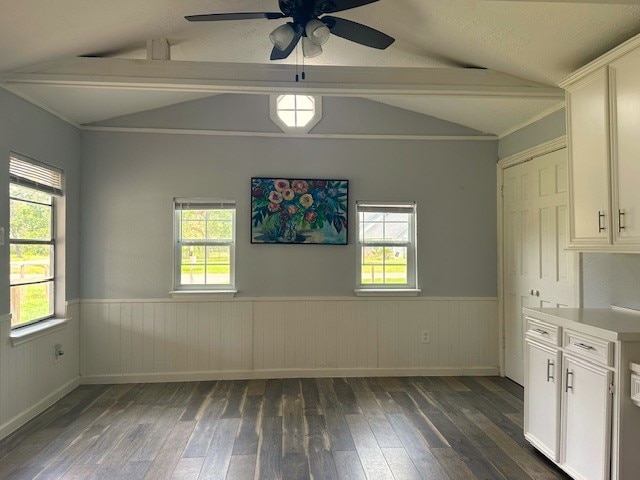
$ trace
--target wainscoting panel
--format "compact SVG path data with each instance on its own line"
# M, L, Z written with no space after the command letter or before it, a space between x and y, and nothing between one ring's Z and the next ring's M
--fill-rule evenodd
M68 322L65 327L42 335L19 345L13 346L10 339L10 315L0 317L0 391L0 438L5 436L30 419L34 417L78 385L79 381L79 318L80 306L77 301L68 305L67 310ZM62 344L64 351L64 357L54 364L54 348L55 344Z
M240 299L205 302L177 300L81 301L81 371L84 382L155 381L227 378L245 378L307 375L421 374L486 374L498 372L498 328L497 301L493 299L436 299L425 297L401 299L362 299L346 298ZM421 343L423 330L430 332L430 343Z

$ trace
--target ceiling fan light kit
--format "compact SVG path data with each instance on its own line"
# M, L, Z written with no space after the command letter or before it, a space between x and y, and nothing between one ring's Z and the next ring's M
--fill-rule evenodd
M303 55L308 59L322 54L322 47L332 34L355 43L382 50L387 48L396 40L377 30L353 21L327 15L352 9L373 3L380 0L279 0L279 5L281 12L259 12L192 15L184 17L191 22L221 21L234 20L261 19L273 20L285 18L291 18L292 22L280 26L270 33L270 39L274 46L270 56L270 60L284 60L294 51L302 38Z
M312 43L317 46L323 45L329 40L330 34L330 30L324 23L317 19L313 19L308 22L307 23L305 28L306 38Z
M291 25L287 23L278 27L272 31L269 37L274 46L280 50L280 51L284 51L291 43L294 39L295 35L295 30Z
M313 58L319 56L323 51L322 46L315 43L308 37L303 37L302 42L302 46L303 54L305 58Z

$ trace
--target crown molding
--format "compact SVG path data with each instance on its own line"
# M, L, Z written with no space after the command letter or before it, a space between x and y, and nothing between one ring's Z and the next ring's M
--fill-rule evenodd
M515 154L504 158L499 161L498 165L502 170L525 162L534 158L567 147L567 139L566 134L539 145Z

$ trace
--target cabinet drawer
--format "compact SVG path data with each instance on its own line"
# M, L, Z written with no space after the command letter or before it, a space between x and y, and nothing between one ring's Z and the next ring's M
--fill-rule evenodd
M583 358L612 367L614 362L613 347L613 342L608 341L582 333L565 329L563 339L563 347L567 350Z
M543 321L527 316L526 319L526 333L529 337L555 346L559 346L560 331L560 327L552 325Z

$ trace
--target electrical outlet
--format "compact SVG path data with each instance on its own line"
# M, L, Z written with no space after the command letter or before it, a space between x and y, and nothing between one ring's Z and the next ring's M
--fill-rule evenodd
M423 330L422 332L421 339L421 343L427 343L427 344L431 342L430 333L430 331L428 330Z
M56 344L54 347L54 363L57 364L62 358L64 354L64 352L63 348L61 344Z

